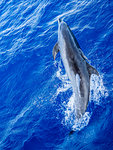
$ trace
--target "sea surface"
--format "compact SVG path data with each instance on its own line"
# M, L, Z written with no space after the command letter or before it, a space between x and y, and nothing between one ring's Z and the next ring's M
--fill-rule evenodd
M113 1L111 0L32 0L0 0L0 150L113 150ZM68 78L61 60L60 54L58 54L55 61L54 60L52 54L52 50L58 38L58 18L62 18L69 26L77 39L80 46L85 55L88 59L90 64L96 68L99 73L99 77L92 75L90 88L90 100L85 114L80 120L76 121L74 111L74 101L71 83ZM74 130L73 134L69 134L71 130Z

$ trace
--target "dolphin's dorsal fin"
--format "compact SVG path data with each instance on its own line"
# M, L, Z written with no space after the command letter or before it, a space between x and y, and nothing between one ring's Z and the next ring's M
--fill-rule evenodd
M59 51L59 47L58 42L54 45L52 53L54 58L55 61L56 56Z
M79 47L79 51L84 60L90 61L88 59L84 54L80 48Z
M90 74L97 74L95 75L99 76L99 74L97 70L89 64L86 62L88 71L90 76L92 75Z

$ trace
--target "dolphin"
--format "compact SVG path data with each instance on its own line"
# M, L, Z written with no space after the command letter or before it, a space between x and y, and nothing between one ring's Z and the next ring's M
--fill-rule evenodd
M74 98L75 110L76 115L75 115L77 119L81 118L82 116L85 112L86 111L89 99L90 91L90 78L92 74L97 74L95 75L99 76L99 74L96 69L89 64L87 58L82 51L77 41L77 40L69 27L64 21L59 18L58 21L58 40L54 47L52 52L54 59L55 60L57 53L60 51L61 58L65 69L69 79L70 79L72 86L73 92L75 96Z

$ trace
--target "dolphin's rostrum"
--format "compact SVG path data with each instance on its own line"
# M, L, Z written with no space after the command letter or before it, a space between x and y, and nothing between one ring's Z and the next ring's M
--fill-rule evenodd
M55 45L53 49L53 54L54 60L59 50L60 52L63 63L64 66L68 76L72 84L73 92L75 96L75 109L76 117L79 118L84 114L88 104L90 91L90 80L91 74L94 74L99 75L96 69L91 66L88 62L88 60L84 54L83 53L74 35L66 23L60 19L58 19L58 41ZM80 81L78 85L77 84L79 78L79 82Z

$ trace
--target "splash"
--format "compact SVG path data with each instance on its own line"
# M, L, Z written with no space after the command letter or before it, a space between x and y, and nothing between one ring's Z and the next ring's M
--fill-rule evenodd
M69 99L68 103L66 104L64 103L66 109L65 112L65 125L72 125L73 130L80 130L84 128L84 127L88 125L90 119L92 114L92 112L87 112L89 111L85 112L85 113L82 118L78 119L76 119L75 112L75 97L74 92ZM101 100L103 96L104 97L106 98L108 96L108 92L103 83L103 76L99 76L99 77L95 75L93 75L91 76L90 87L90 99L89 104L92 100L96 105L100 105L102 104ZM62 67L61 60L58 65L58 70L56 74L57 74L57 78L59 78L62 82L61 86L57 89L57 95L62 92L65 92L70 89L72 90L71 82L69 80L67 74L63 74L62 71Z
M61 60L58 64L58 70L56 74L56 77L60 79L59 80L63 81L62 82L61 86L57 89L57 95L61 92L65 92L69 89L71 89L71 83L69 79L68 78L67 74L63 74L62 69L62 67Z
M103 75L98 77L99 76L93 75L92 74L90 85L90 99L94 101L94 103L100 105L101 103L101 98L104 97L106 98L108 95L108 91L104 85L103 82Z

